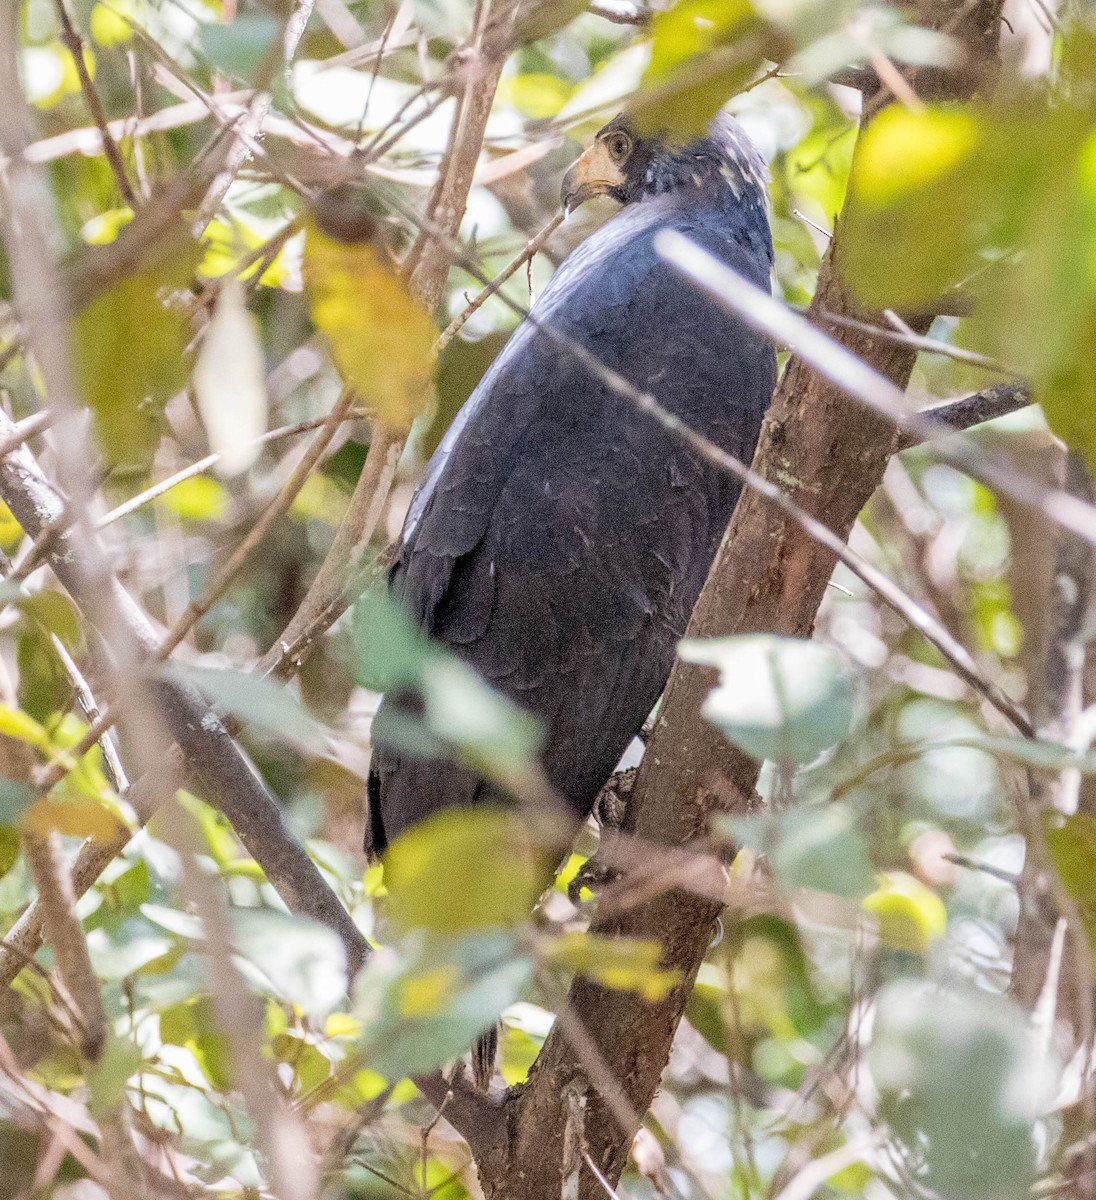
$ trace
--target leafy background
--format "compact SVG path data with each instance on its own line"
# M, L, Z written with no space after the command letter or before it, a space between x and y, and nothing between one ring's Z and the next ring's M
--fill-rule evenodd
M903 96L873 123L852 163L861 95L829 82L854 68L937 70L956 64L957 46L904 9L831 0L683 0L623 24L578 3L525 5L496 99L447 292L436 313L419 311L395 274L445 149L472 6L463 0L318 4L288 69L277 62L284 14L246 3L31 0L19 10L19 66L33 132L28 159L46 170L73 317L68 326L76 388L95 419L96 517L126 587L167 627L204 591L298 462L303 434L256 442L263 432L325 417L348 382L376 421L412 431L360 583L375 581L384 545L398 530L421 464L518 320L513 307L488 299L431 362L435 334L556 214L560 174L604 120L626 104L649 126L694 133L727 100L771 163L777 293L797 307L810 301L821 256L850 188L848 280L866 306L944 309L908 390L911 410L1021 374L1042 403L979 431L979 444L1048 483L1063 478L1063 439L1091 465L1096 278L1095 19L1087 3L1009 2L1001 79L991 97L966 107ZM1040 689L1055 609L1053 541L1029 514L918 447L897 457L851 539L1046 727L1043 744L1022 743L921 638L840 567L810 645L766 639L692 645L686 653L724 673L704 713L765 765L760 813L715 831L739 846L722 934L702 967L670 1063L618 1191L629 1196L1051 1195L1067 1187L1087 1124L1083 1010L1090 963L1037 969L1042 1006L1010 997L1025 837L1036 823L1071 912L1092 937L1096 839L1084 721L1065 727ZM247 1053L272 1066L287 1130L319 1163L299 1194L460 1196L477 1188L467 1150L410 1079L461 1055L487 1020L503 1016L502 1077L520 1083L550 1028L571 972L655 998L671 985L651 944L599 940L584 931L597 892L569 887L597 840L590 827L533 917L544 850L519 821L487 814L445 817L403 839L383 871L361 855L363 788L377 691L396 682L422 686L426 712L391 735L447 746L520 791L535 782L536 729L460 667L420 641L372 590L317 646L289 690L248 674L293 616L341 521L375 426L355 409L284 516L177 650L173 668L241 723L243 744L331 886L378 949L348 999L343 945L331 931L288 913L225 819L196 792L178 796L196 829L198 863L227 905L226 933L249 1007L227 1015L214 952L165 813L134 838L77 905L109 1028L104 1049L81 1047L81 995L66 997L47 947L0 997L0 1194L82 1199L101 1194L116 1128L158 1172L150 1190L268 1192L271 1136L243 1086ZM95 639L6 510L0 544L10 561L0 628L4 787L0 795L0 922L10 927L34 895L26 840L57 830L68 849L137 822L110 756L97 746L68 761L88 726L70 664L97 678ZM223 122L238 119L252 84L272 90L264 134L211 211L185 189ZM0 389L14 419L39 411L41 386L4 271ZM502 290L522 307L612 205L574 213ZM85 72L115 132L139 218L102 152L62 12L82 35ZM135 264L123 252L143 210L158 203L183 214ZM224 456L112 520L113 510L214 451ZM1059 797L1044 815L1025 805L1033 773ZM1066 649L1082 665L1092 627L1084 613ZM60 758L64 777L44 796L34 769Z

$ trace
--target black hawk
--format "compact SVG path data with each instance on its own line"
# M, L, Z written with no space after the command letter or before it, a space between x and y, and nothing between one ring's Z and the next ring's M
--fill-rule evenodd
M432 459L408 512L390 576L390 591L420 627L545 725L543 765L548 779L579 819L584 817L661 694L682 636L738 496L740 486L596 378L577 358L528 319L520 326L462 409ZM561 191L567 208L608 193L623 207L570 255L535 302L535 319L575 341L702 435L749 463L776 378L772 344L714 306L661 260L652 244L659 229L677 229L760 287L768 289L773 259L763 161L738 123L721 114L703 138L684 145L638 135L626 118L615 118L567 173ZM375 746L369 780L367 847L377 854L410 826L447 807L506 802L471 769Z

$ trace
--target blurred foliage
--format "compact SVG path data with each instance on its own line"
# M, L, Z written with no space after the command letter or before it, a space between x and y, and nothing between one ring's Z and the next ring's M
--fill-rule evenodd
M1055 1029L1008 1001L1025 833L1045 832L1045 854L1096 951L1096 764L1085 740L1057 727L1023 743L963 686L925 641L840 569L810 642L762 637L688 644L682 653L714 670L705 713L739 749L765 760L756 812L713 830L733 860L721 930L687 995L684 1026L619 1194L629 1200L777 1197L811 1159L839 1155L814 1195L967 1199L1057 1194L1084 1138L1064 998ZM129 208L106 159L52 0L26 0L19 13L21 82L58 232L75 388L91 412L101 457L85 466L101 493L96 518L212 454L220 456L104 527L124 584L156 619L171 624L255 523L311 434L267 432L322 419L346 384L378 418L411 434L371 563L400 525L417 472L514 327L513 310L490 300L434 362L435 338L482 282L459 266L436 313L421 312L398 273L447 144L474 6L467 0L317 4L289 69L282 63L285 12L247 0L75 0L86 64L140 205ZM299 836L376 952L351 989L342 946L326 928L290 915L221 814L189 791L177 799L197 838L199 867L227 904L231 955L256 1008L239 1016L328 1171L330 1196L476 1195L466 1149L423 1099L411 1077L456 1059L498 1017L505 1083L525 1080L575 972L651 1000L683 985L651 941L594 937L587 922L614 884L567 893L598 842L585 828L553 886L560 850L522 817L541 794L536 723L423 638L373 587L329 634L289 688L252 675L253 664L280 636L331 542L368 448L368 424L348 421L300 496L164 673L202 693L239 736ZM826 82L851 68L947 70L963 53L904 6L851 0L681 0L640 6L651 20L619 25L572 1L523 5L461 233L464 251L493 276L556 212L560 174L605 119L626 108L647 128L686 137L727 105L771 164L776 291L804 306L840 214L847 280L863 306L910 317L944 303L930 334L948 347L992 355L1031 378L1046 415L1029 410L980 433L984 445L1048 482L1061 476L1059 437L1096 465L1096 18L1091 4L1009 0L1000 80L977 104L889 103L859 135L860 94ZM58 830L71 853L83 838L134 835L77 905L111 1029L104 1057L87 1064L47 947L0 997L0 1196L97 1200L98 1131L118 1119L194 1194L269 1195L261 1138L240 1093L239 1059L171 823L162 812L144 828L101 749L75 754L90 721L72 663L96 686L102 659L80 616L40 568L0 590L0 930L10 930L34 894L22 839ZM854 534L857 547L969 648L979 667L1024 704L1035 705L1053 610L1054 550L1042 524L917 448L897 459ZM509 807L438 817L396 842L383 869L362 856L364 772L373 737L407 753L446 754L487 775ZM16 419L40 409L38 366L20 352L7 260L0 258L0 392ZM916 406L975 390L998 375L943 353L923 353L909 389ZM227 126L241 121L251 86L270 87L270 113L230 186L207 210ZM503 293L521 306L606 211L575 213ZM1016 802L1032 781L1075 788L1079 809L1033 822ZM0 509L0 550L20 564L31 551L7 508ZM415 697L373 728L379 691L391 688ZM1079 662L1093 630L1084 621L1068 651ZM67 770L46 796L39 773L57 762Z

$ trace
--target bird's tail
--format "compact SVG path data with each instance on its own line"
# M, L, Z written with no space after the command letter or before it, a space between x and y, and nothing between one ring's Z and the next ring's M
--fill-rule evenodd
M473 1079L478 1091L487 1092L494 1074L498 1048L499 1030L497 1025L493 1025L476 1040L471 1053Z

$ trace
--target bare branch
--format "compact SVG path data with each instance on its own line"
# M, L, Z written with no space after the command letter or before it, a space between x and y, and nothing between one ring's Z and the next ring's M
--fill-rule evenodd
M101 137L103 150L125 203L135 212L139 206L138 199L129 180L119 148L110 130L103 104L88 69L83 41L71 17L66 0L55 0L55 9L60 24L61 40L71 55L85 101Z
M871 333L875 337L907 345L928 353L933 353L1004 375L1015 376L1018 372L997 359L908 330L894 329L872 324L843 314L825 312L819 315L826 322Z
M492 282L482 289L440 335L435 346L435 352L440 353L459 332L470 317L492 296L525 264L531 261L563 221L564 217L562 213L556 215L495 278Z
M59 833L51 832L45 835L27 834L24 838L24 849L28 865L37 888L48 938L55 954L58 973L72 1003L80 1014L81 1027L78 1031L82 1055L90 1061L97 1061L106 1046L109 1028L98 981L92 966L82 926L75 912L76 897L63 858Z
M1033 403L1030 385L1022 381L999 384L975 393L926 410L924 415L932 420L940 429L938 436L946 436L944 430L964 431L1021 410ZM924 439L920 433L909 429L903 423L899 428L895 446L896 453L923 443Z
M354 398L349 389L344 389L306 452L294 468L289 478L264 511L247 536L217 573L200 598L191 602L177 623L165 636L156 652L156 657L165 660L224 593L248 559L261 543L274 524L291 506L351 408Z

